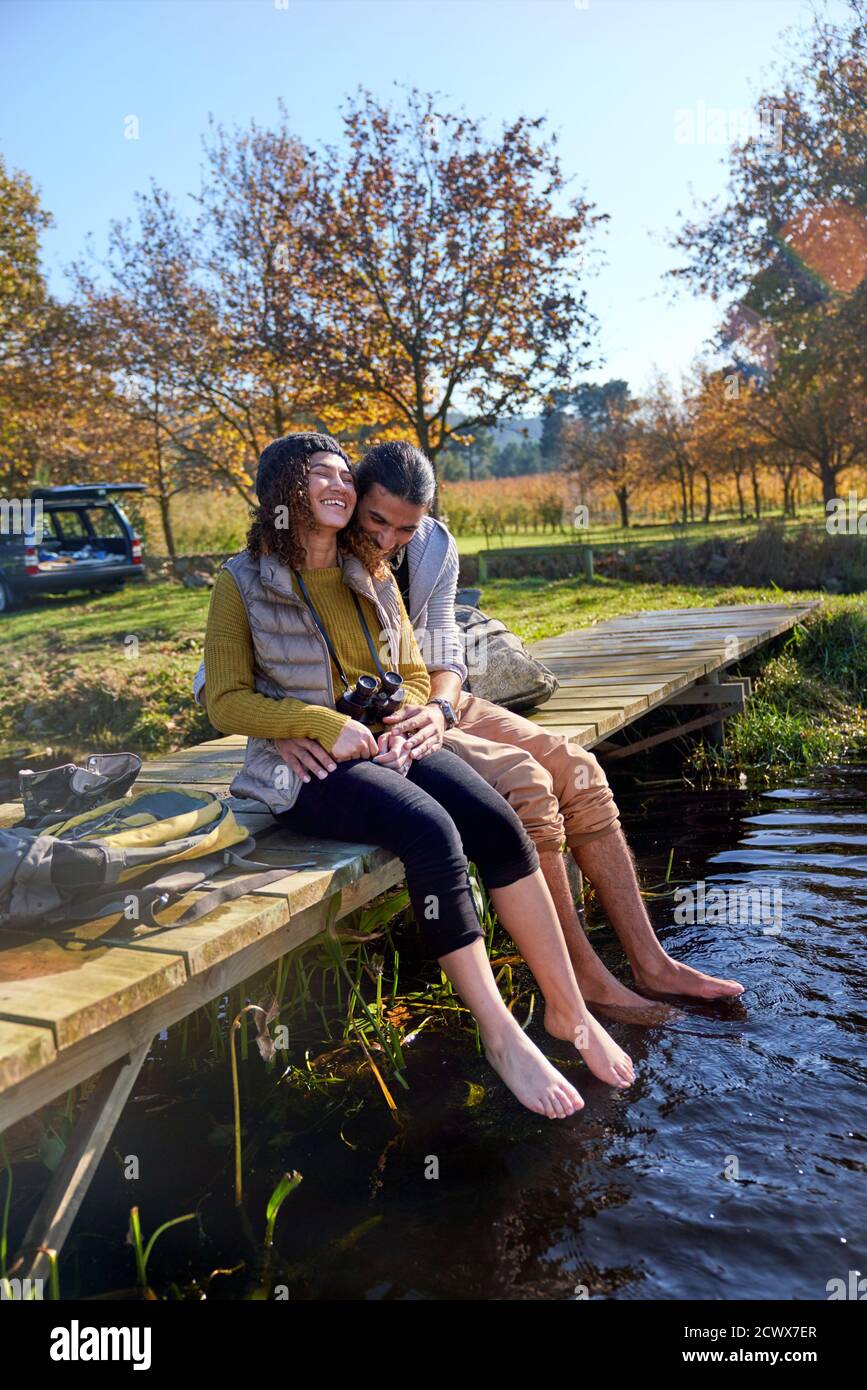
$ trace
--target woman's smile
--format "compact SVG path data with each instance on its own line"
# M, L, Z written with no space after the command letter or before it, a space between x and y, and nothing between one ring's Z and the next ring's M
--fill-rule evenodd
M356 493L351 473L345 462L336 456L321 451L311 456L308 477L308 491L312 510L317 523L333 529L342 529L348 521L355 507Z

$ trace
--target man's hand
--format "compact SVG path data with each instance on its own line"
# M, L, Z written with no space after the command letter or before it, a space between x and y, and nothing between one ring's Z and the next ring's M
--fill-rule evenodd
M406 705L397 713L384 717L383 723L391 726L391 732L399 734L406 738L413 759L415 760L441 748L446 727L445 716L439 705Z
M312 774L323 780L328 773L336 770L336 764L331 755L315 740L304 737L274 740L276 749L292 771L305 782L310 782Z
M411 751L405 738L393 732L386 732L379 735L377 741L379 752L373 761L384 767L388 767L405 776L412 764Z

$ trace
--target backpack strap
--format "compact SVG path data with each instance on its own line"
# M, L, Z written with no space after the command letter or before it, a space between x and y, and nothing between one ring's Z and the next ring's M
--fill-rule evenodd
M297 871L316 868L315 861L298 862L280 867L268 866L246 858L255 845L255 840L249 836L238 848L197 860L197 868L177 869L141 885L128 882L123 885L115 884L110 890L90 896L84 904L65 903L52 922L57 926L81 924L99 917L113 915L125 916L128 898L134 895L138 900L136 923L157 930L170 930L198 920L217 907L265 887ZM179 918L169 923L161 923L155 915L191 891L202 886L213 889L189 906ZM211 885L212 876L227 867L262 870L227 883Z

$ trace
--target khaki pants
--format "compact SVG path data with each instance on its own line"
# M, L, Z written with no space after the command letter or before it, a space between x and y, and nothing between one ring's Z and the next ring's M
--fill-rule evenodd
M471 766L511 804L539 852L561 849L564 841L570 850L612 831L619 827L619 814L605 775L593 753L550 733L523 716L463 691L455 706L459 727L445 734L445 744Z

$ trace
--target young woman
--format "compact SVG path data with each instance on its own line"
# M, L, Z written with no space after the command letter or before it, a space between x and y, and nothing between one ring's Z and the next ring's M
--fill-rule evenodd
M538 856L510 805L453 753L444 749L414 760L401 737L334 708L362 675L399 671L409 703L425 704L431 686L395 581L377 546L351 522L356 502L351 466L341 447L327 435L293 434L270 443L261 455L256 482L258 504L245 551L227 561L213 589L205 643L208 714L218 730L249 736L244 766L230 790L265 802L280 823L298 835L374 843L395 853L405 866L407 887L428 956L435 957L478 1023L487 1058L514 1095L533 1112L560 1119L584 1107L579 1093L530 1040L506 1008L494 980L467 874L468 858L477 865L501 922L528 963L545 998L544 1027L553 1036L573 1042L595 1075L621 1089L635 1079L631 1060L588 1012L576 982L558 919L539 866ZM314 738L332 755L330 769L313 778L293 773L280 755L281 738Z

